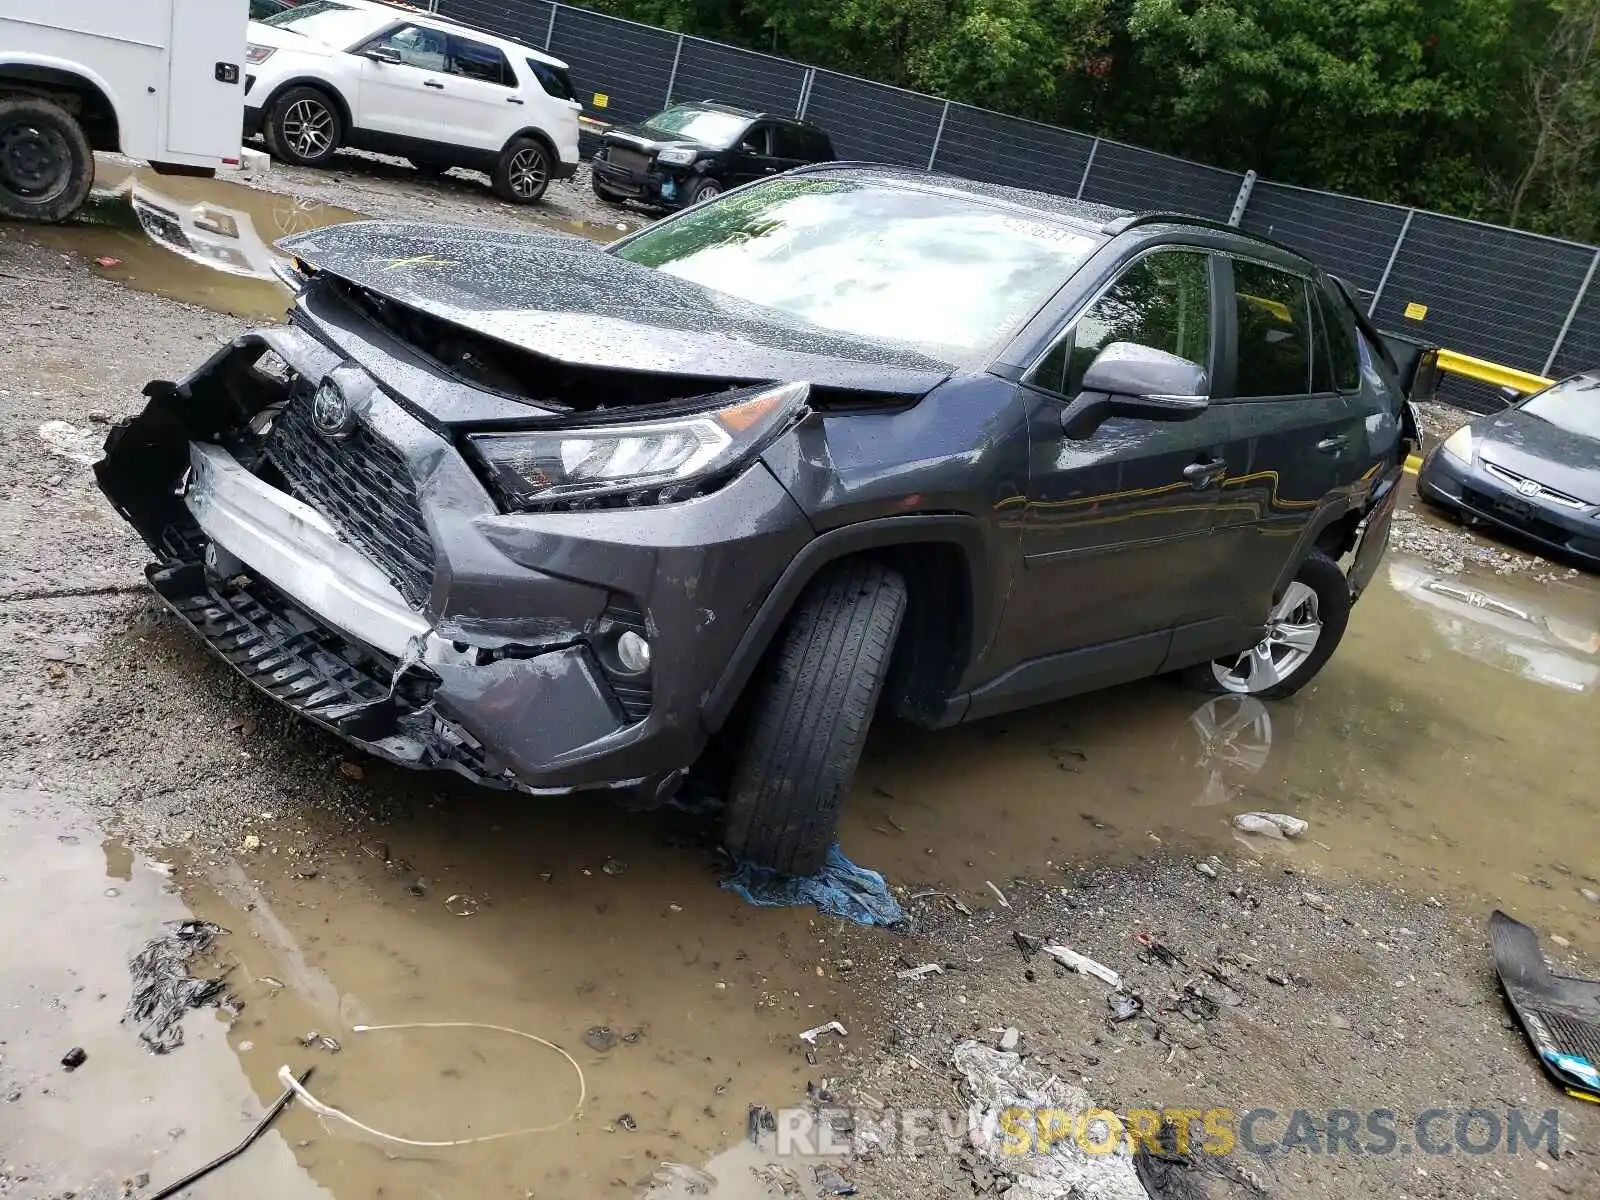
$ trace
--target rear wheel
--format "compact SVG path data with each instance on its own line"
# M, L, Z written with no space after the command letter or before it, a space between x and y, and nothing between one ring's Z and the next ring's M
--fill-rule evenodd
M1188 678L1204 690L1278 699L1288 697L1311 681L1335 651L1347 626L1352 601L1347 580L1335 561L1318 549L1313 551L1297 572L1269 616L1264 639L1251 649L1192 668Z
M734 856L790 874L811 874L821 868L834 838L840 811L854 774L883 685L906 606L907 587L899 572L861 559L829 569L813 583L790 616L752 688L751 719L738 756L726 809L725 843Z
M342 120L337 106L328 94L316 88L305 86L289 89L273 103L264 124L267 146L273 156L296 165L319 166L329 162L341 143L343 134Z
M64 108L43 97L19 96L0 100L0 214L13 219L56 222L69 218L87 199L94 179L94 155L80 126Z
M539 200L543 195L551 178L552 162L550 153L544 145L530 138L520 138L512 141L503 152L492 176L493 190L503 199L513 203L530 204Z

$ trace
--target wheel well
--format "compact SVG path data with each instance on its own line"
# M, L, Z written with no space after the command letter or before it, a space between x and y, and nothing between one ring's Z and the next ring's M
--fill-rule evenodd
M1353 510L1334 521L1319 533L1315 543L1315 548L1320 549L1332 559L1337 562L1354 548L1357 532L1364 516L1360 510Z
M960 547L947 541L892 545L863 552L859 557L870 557L898 570L907 581L907 607L881 699L884 709L913 724L930 725L944 713L944 703L953 692L970 657L974 610L971 573Z
M287 92L295 88L304 87L318 91L327 97L337 108L345 137L349 137L353 122L353 118L350 108L338 89L324 80L313 77L300 77L286 81L273 90L263 103L261 108L263 125L280 98Z
M531 139L539 142L550 157L553 168L560 164L560 156L552 139L541 128L531 126L515 132L503 145L499 155L503 156L512 143L520 139Z
M77 119L92 149L104 151L120 151L120 129L115 109L103 91L88 79L68 71L48 67L16 64L0 67L0 93L21 93L37 95L56 101Z

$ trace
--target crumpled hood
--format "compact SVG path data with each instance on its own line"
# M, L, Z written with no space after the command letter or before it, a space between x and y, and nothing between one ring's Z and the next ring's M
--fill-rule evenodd
M654 154L667 147L690 149L699 152L719 149L695 139L661 133L641 125L632 125L608 130L602 135L602 143L612 145L618 145Z
M1515 408L1473 424L1478 456L1482 459L1537 481L1544 485L1588 503L1600 503L1600 443L1565 430L1540 418Z
M915 352L806 326L775 311L622 259L574 236L550 232L509 232L423 223L353 222L290 236L278 247L318 269L433 316L529 352L572 365L683 376L796 381L904 395L923 394L948 377L952 367Z

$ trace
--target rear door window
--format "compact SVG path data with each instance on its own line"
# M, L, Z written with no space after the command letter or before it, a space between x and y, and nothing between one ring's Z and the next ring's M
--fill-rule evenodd
M772 135L772 155L782 159L805 161L811 157L808 152L804 131L794 126L781 125L773 127Z
M1355 313L1343 297L1324 286L1313 286L1313 292L1318 300L1327 334L1331 359L1331 372L1334 387L1341 392L1353 392L1359 390L1361 369L1358 345L1360 335Z
M1069 398L1078 395L1085 371L1102 350L1114 342L1128 342L1157 349L1185 358L1209 369L1211 342L1210 256L1203 251L1163 250L1145 255L1129 267L1092 306L1078 318L1073 329L1042 359L1028 379L1036 386Z
M1236 258L1233 263L1237 344L1236 396L1241 398L1310 395L1314 335L1310 319L1305 281L1300 275Z
M485 83L501 86L515 86L515 78L502 52L495 46L452 35L449 39L449 54L448 73Z

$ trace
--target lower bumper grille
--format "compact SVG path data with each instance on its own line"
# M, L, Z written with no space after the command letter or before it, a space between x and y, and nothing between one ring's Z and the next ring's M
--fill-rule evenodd
M345 539L376 561L412 607L422 608L432 587L436 559L412 477L399 452L361 423L344 441L333 441L318 433L311 422L311 385L301 380L290 403L278 414L264 447L267 458L287 480L291 493L323 514Z

